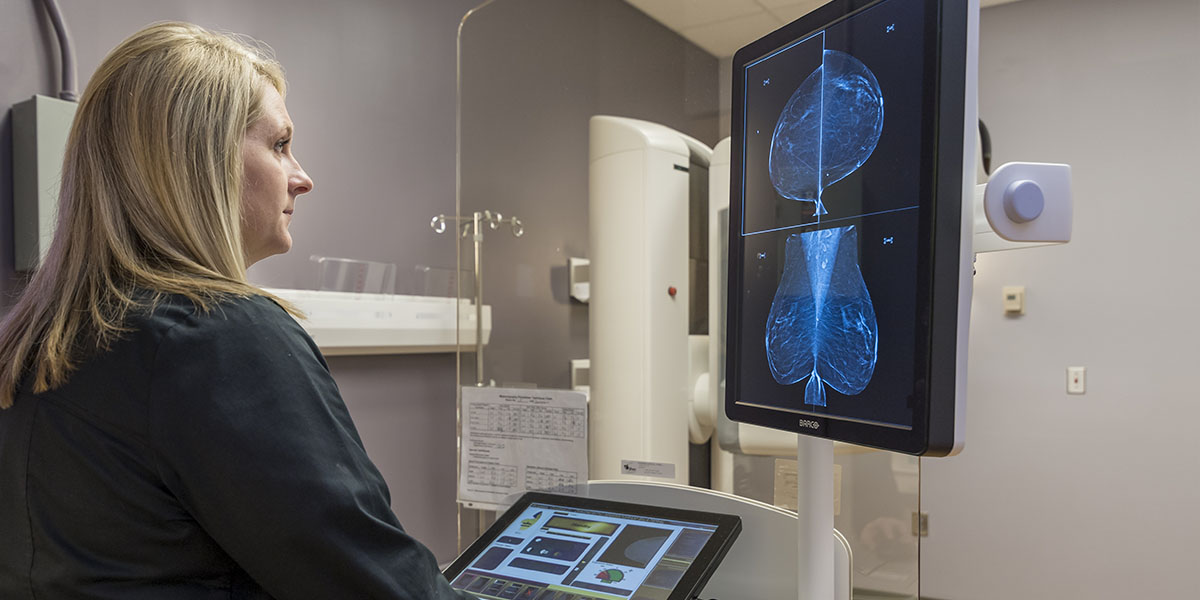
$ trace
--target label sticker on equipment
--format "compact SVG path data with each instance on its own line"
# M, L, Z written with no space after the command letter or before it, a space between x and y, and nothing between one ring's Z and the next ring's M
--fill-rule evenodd
M622 464L621 473L627 475L634 475L654 477L674 479L676 470L675 465L671 463L647 462L643 461L621 460Z

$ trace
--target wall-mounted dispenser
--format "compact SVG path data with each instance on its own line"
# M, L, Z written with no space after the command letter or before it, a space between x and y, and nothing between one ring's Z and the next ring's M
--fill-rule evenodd
M19 271L34 270L40 263L52 238L57 216L58 194L65 147L76 108L76 103L36 94L30 100L13 105L13 149L14 189L13 213L14 233L14 268Z

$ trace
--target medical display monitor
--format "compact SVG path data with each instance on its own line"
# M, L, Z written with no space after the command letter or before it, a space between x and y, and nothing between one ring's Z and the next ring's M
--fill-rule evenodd
M453 587L483 599L508 600L692 600L700 591L741 530L740 518L735 516L530 492L500 517L495 524L444 572Z
M965 144L966 121L975 120L969 7L966 0L838 0L741 49L734 58L726 412L733 420L913 454L943 455L954 452L964 376L966 319L970 295L970 215L963 215L963 194L974 187L973 144Z

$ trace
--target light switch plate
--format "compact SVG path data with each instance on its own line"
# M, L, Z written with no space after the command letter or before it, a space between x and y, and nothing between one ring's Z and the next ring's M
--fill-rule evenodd
M1067 367L1067 393L1080 395L1086 393L1086 367L1079 366Z

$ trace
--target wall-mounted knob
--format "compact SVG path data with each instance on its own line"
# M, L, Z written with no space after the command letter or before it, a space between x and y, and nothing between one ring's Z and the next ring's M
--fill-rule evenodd
M1041 215L1045 206L1045 196L1040 186L1032 180L1016 180L1005 189L1003 204L1005 212L1009 219L1016 223L1024 223L1032 221Z

